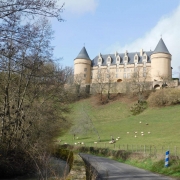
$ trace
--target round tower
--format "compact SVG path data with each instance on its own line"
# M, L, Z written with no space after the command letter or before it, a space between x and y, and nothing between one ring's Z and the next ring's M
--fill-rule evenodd
M84 46L78 55L74 60L74 81L76 81L77 83L88 84L89 86L91 79L91 59L90 59L85 47Z
M156 47L151 56L151 77L152 81L161 81L165 79L169 79L172 78L171 63L171 55L168 50L162 38L161 38L158 43Z

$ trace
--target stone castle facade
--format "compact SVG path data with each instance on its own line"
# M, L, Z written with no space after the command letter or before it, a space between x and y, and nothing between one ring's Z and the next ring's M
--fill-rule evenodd
M79 81L83 84L88 85L95 83L100 79L105 83L108 82L111 76L111 81L116 82L121 82L130 80L137 72L140 76L141 80L145 79L153 84L153 88L157 86L161 88L163 79L172 79L172 74L171 59L172 57L167 48L162 38L161 38L158 43L154 51L144 51L141 48L140 52L130 52L126 51L125 53L120 53L116 52L113 54L108 54L104 55L100 54L95 57L94 59L90 59L85 47L83 47L79 54L74 60L74 80Z

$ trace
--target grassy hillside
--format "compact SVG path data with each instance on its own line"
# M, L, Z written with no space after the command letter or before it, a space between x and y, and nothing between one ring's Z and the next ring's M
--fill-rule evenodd
M111 136L115 137L120 137L119 141L116 142L116 147L121 147L129 145L130 148L136 147L141 145L154 146L158 146L160 149L163 145L166 149L170 148L174 151L175 145L180 154L180 105L164 107L160 108L149 108L139 115L134 116L130 113L129 109L133 102L127 99L121 99L109 103L105 105L96 105L94 97L88 99L77 102L72 105L72 112L70 117L75 125L83 116L83 110L91 118L95 127L98 131L101 138L101 142L98 142L97 146L108 146L114 148L114 145L107 143L111 140ZM63 143L73 144L79 142L83 142L87 145L95 144L93 143L98 140L97 134L94 132L87 132L87 134L81 135L77 135L79 139L73 140L73 135L68 132L61 139ZM137 131L137 136L135 139L135 131ZM141 136L141 132L144 132L144 136ZM83 122L87 123L86 121ZM145 124L148 123L148 125ZM129 132L129 134L126 133ZM150 132L150 134L147 133Z

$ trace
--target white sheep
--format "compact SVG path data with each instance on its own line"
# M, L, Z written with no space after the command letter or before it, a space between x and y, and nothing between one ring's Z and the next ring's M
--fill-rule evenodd
M126 133L129 134L129 132Z
M77 143L73 143L76 145L77 145Z
M141 122L142 121L138 122L141 123Z
M120 139L120 137L117 138Z
M151 132L148 132L149 135Z
M94 142L94 144L97 144L97 142Z
M141 132L142 135L144 132Z
M136 131L133 133L137 134L139 132Z
M136 138L138 136L135 135L134 137Z
M116 142L117 141L120 139L116 138Z
M64 144L65 145L67 145L66 141Z
M144 136L144 134L141 134L141 136Z
M84 142L81 142L82 145L84 145Z

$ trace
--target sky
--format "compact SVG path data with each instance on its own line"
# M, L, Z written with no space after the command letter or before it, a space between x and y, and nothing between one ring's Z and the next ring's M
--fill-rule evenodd
M139 52L141 48L145 51L154 50L161 37L164 41L168 49L172 56L173 77L178 77L180 62L180 0L105 0L58 0L58 4L61 5L64 3L63 11L61 15L64 21L59 23L56 19L52 20L52 27L54 31L54 37L52 44L54 47L54 57L63 59L59 63L64 66L74 66L74 59L75 59L83 47L85 44L85 46L90 58L92 59L100 53L103 54L111 54L116 52L122 53L126 51L131 52Z

